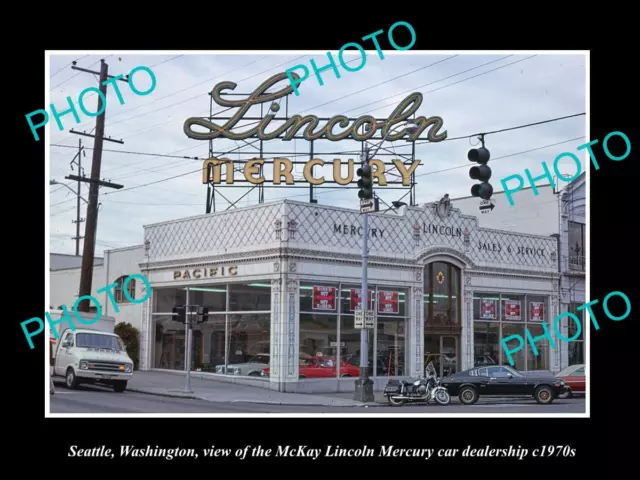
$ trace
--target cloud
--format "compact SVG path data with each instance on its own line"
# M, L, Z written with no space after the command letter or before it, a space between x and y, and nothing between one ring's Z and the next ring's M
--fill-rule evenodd
M143 225L205 213L206 187L201 182L201 162L192 157L207 158L209 143L187 138L182 129L186 117L209 115L211 88L222 80L238 83L234 93L250 93L267 78L297 64L304 64L312 71L309 60L313 57L319 67L328 64L325 54L200 54L177 54L169 55L113 55L106 57L110 75L126 74L139 65L151 66L157 80L156 89L147 96L136 96L125 82L117 82L126 104L120 105L112 88L108 88L105 135L125 141L123 145L105 141L101 177L125 186L120 190L101 188L96 255L106 249L143 243ZM424 98L417 115L442 117L450 138L497 130L586 111L585 62L584 55L513 55L395 54L386 51L384 61L372 50L363 69L356 72L342 71L338 80L329 69L320 73L324 86L320 86L315 75L300 85L300 95L281 102L282 110L328 117L344 113L352 117L368 114L385 119L408 93L420 91ZM551 167L556 156L585 142L578 140L516 156L509 155L585 136L586 116L579 116L565 120L486 136L486 145L491 150L494 189L500 190L500 178L529 169L533 175L541 174L543 160ZM451 197L468 196L473 181L468 178L467 152L474 140L466 139L416 145L416 158L422 162L417 171L416 199L419 204L437 199L447 192ZM87 149L81 163L87 177L90 173L93 139L70 134L69 129L91 132L96 120L81 114L81 124L74 124L70 114L61 118L65 129L60 132L51 118L51 143L70 147L51 146L51 178L77 189L77 184L63 178L71 173L69 164L77 152L79 138ZM55 55L51 55L51 101L61 112L68 96L75 100L83 89L97 85L96 76L72 70L67 64L78 58L79 67L99 70L99 55L84 56ZM64 186L51 186L51 251L72 254L75 248L75 196ZM314 157L325 159L328 165L313 172L331 179L333 158L358 160L361 145L354 141L314 141ZM304 161L310 159L309 142L276 140L264 143L264 157L281 156ZM321 185L315 192L319 203L357 209L357 191L336 185ZM218 187L217 207L220 211L236 200L239 207L258 203L258 189ZM281 197L309 201L309 189L285 187L265 188L265 202ZM257 157L259 151L243 142L217 138L212 145L217 153L239 148ZM385 143L383 152L410 153L412 147L406 142ZM376 192L388 203L404 195L407 191L378 188ZM135 74L135 87L143 90L150 84L144 73ZM86 96L86 106L91 112L97 109L96 94ZM572 173L576 169L571 160L561 160L561 171ZM182 159L123 152L151 153L191 157ZM260 116L260 107L254 107L248 114ZM87 198L88 184L82 184L82 195ZM302 165L296 165L297 178L301 178ZM227 156L237 161L242 156L232 153ZM82 218L86 217L86 205L82 202ZM214 113L225 109L214 104Z

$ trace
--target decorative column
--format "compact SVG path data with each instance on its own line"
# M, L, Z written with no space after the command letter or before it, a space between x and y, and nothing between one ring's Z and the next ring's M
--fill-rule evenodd
M411 320L412 324L409 330L411 334L410 339L410 352L412 352L408 367L410 377L418 377L424 375L424 357L423 353L424 341L424 312L423 287L412 287L412 295L413 305L411 309ZM421 277L421 271L416 275Z
M472 279L470 274L463 271L464 283L464 287L463 296L464 302L462 306L462 320L461 318L462 331L460 343L461 343L461 362L460 371L466 370L474 367L474 344L473 299L473 291L471 285Z
M153 346L153 342L155 342L155 332L153 327L152 310L151 305L153 305L153 289L152 289L147 300L142 304L141 313L141 326L139 343L140 347L139 356L139 370L150 370L153 366L155 359L151 358L154 350ZM147 294L147 286L142 282L141 295L143 299Z
M271 310L270 333L270 383L272 389L278 389L281 369L281 341L280 336L282 319L281 314L282 307L281 302L281 289L282 281L280 277L271 281ZM280 261L274 262L274 270L280 271Z
M291 387L287 389L287 383L298 382L299 346L299 280L289 278L286 274L272 281L271 316L271 334L270 339L271 343L270 358L270 388L280 391L292 391Z
M567 344L556 337L554 330L554 320L560 313L560 305L558 291L558 282L554 279L553 284L554 291L551 297L551 314L547 322L548 329L554 339L555 344L555 348L550 348L550 370L553 372L559 372L562 368L563 361L562 360L563 356L566 357L568 363L568 353ZM562 322L561 321L560 331L564 338L567 338L568 330L567 324L568 318L564 318Z

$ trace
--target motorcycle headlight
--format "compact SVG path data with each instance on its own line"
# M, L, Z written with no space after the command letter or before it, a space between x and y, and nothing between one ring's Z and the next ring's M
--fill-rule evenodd
M132 364L125 364L125 373L131 373L132 371Z
M79 368L82 370L87 370L88 368L88 362L84 360L81 360L79 363Z

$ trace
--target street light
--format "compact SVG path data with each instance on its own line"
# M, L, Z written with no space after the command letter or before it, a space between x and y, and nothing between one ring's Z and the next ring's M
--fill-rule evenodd
M355 391L354 400L362 402L374 402L373 387L373 381L369 378L368 369L368 329L362 324L360 347L360 373L359 377L355 382ZM361 302L360 306L363 313L363 322L366 322L366 314L369 304L368 279L367 271L368 267L368 240L369 230L368 213L363 212L362 267L362 280L360 298ZM364 151L361 157L361 168L365 171L370 168L369 161L374 158L382 145L389 135L400 127L404 128L405 132L409 134L415 133L419 127L413 120L408 120L403 124L399 124L395 127L389 130L377 146L373 154L369 156L369 149L366 145L366 140Z
M60 185L65 187L72 191L75 195L78 195L78 193L72 188L68 185L64 183L59 182L55 180L50 180L49 183L51 185ZM88 204L88 202L84 197L80 196L80 197L84 202Z

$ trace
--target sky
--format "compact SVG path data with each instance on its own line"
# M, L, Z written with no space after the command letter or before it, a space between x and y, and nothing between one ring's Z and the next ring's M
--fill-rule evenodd
M208 94L219 82L230 81L238 84L233 93L249 94L269 77L302 63L312 72L310 58L320 67L328 64L326 53L193 54L60 54L50 52L50 101L59 113L68 108L66 97L71 96L82 120L78 125L71 114L60 117L64 128L60 132L52 115L46 128L50 154L50 179L60 183L47 186L50 197L50 252L75 254L76 182L64 178L78 173L77 165L70 165L78 151L79 139L86 148L81 159L84 174L90 177L94 138L72 134L69 130L93 132L96 118L85 115L77 105L78 96L85 88L98 86L98 76L71 69L72 60L81 68L98 71L102 57L109 66L109 75L126 75L137 66L150 67L156 78L156 88L146 96L137 96L126 82L117 82L125 104L121 105L111 85L107 93L105 136L125 143L104 142L100 178L123 185L123 189L101 188L96 253L100 257L104 250L142 244L145 225L206 213L206 185L202 185L202 161L209 157L209 142L188 138L182 130L186 118L209 116L210 98ZM441 117L449 138L469 136L586 112L586 64L585 55L499 53L488 55L385 52L384 60L371 50L364 68L354 73L340 68L340 79L329 70L322 72L323 87L313 75L299 86L300 96L289 95L288 114L313 114L320 117L372 115L379 119L386 118L409 93L422 92L423 101L416 115ZM555 157L564 152L576 152L576 147L586 142L586 114L576 117L485 136L485 144L491 153L492 184L495 191L501 191L500 179L530 169L533 175L543 174L542 161L552 169ZM469 196L474 181L469 178L468 150L478 144L476 137L416 145L417 171L416 204L439 200L446 192L453 198ZM314 158L324 159L329 165L315 170L314 174L332 180L331 163L336 158L358 160L359 141L314 141ZM319 204L358 209L357 190L326 183L314 193ZM258 189L217 186L217 210L258 204ZM308 161L309 143L303 140L290 141L274 140L265 143L265 158L281 157ZM244 142L218 138L213 141L214 152L236 151L226 156L234 160L257 157L259 152ZM308 189L280 186L264 188L265 202L286 198L308 202ZM408 203L408 190L391 190L378 186L375 193L387 203L400 199ZM404 141L384 142L382 153L410 153L410 144ZM134 74L134 86L142 92L150 88L151 80L144 70ZM563 158L558 169L569 177L577 171L572 159ZM97 96L91 92L84 97L86 107L91 113L97 111ZM302 165L295 166L296 185L303 186ZM81 197L88 199L88 184L82 184ZM256 106L246 116L260 116L260 107ZM276 84L270 91L282 90L287 81ZM86 203L81 201L81 217L86 219ZM345 58L358 66L356 55ZM579 153L583 171L586 154ZM214 103L214 113L225 109ZM281 124L273 122L267 132ZM272 151L292 154L269 155ZM389 161L393 156L377 157ZM235 109L221 115L231 116Z

